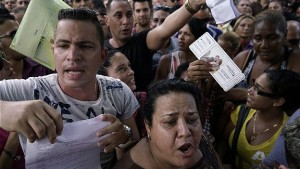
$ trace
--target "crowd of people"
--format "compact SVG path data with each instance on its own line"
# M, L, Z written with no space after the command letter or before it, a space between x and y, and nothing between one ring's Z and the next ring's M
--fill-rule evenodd
M31 2L30 0L1 0L0 5L0 169L19 169L26 168L26 145L47 138L52 145L62 133L64 124L95 118L109 122L108 126L93 134L100 139L95 144L95 149L99 149L100 166L94 167L123 169L144 168L148 169L231 168L247 169L258 168L300 168L299 146L300 86L300 3L293 0L234 0L234 5L241 15L223 24L216 24L204 0L63 0L72 8L60 10L56 16L58 20L53 37L52 48L56 68L52 71L9 47ZM208 60L199 60L188 47L206 32L209 33L243 72L246 78L229 91L224 92L209 72L216 71L213 64Z

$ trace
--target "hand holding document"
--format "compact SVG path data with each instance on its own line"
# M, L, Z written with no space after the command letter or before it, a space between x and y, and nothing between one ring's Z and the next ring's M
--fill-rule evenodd
M25 152L26 168L29 169L101 169L100 160L100 153L102 150L96 145L99 140L96 136L96 132L109 125L109 123L103 121L98 117L91 119L74 122L65 124L63 131L61 136L59 136L54 144L50 143L47 138L31 143L27 142ZM99 139L103 139L104 137Z
M193 43L192 43L189 47L198 59L203 60L210 63L212 66L213 71L210 71L210 73L217 82L223 89L225 92L229 90L246 77L244 75L238 67L222 48L220 46L209 33L206 32Z
M31 1L22 20L15 37L12 42L10 48L30 58L48 68L53 70L55 69L54 60L51 47L55 29L58 22L58 12L60 9L71 8L62 0L31 0Z
M233 2L233 0L206 0L206 3L207 5L211 10L212 15L217 24L225 23L239 16L240 14L236 8Z

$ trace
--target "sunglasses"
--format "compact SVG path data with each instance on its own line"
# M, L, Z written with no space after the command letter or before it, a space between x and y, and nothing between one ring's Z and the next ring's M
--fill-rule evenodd
M165 6L157 5L158 6L154 6L153 9L155 11L162 10L166 12L170 12L171 8L169 6Z
M1 36L0 35L0 39L4 38L8 38L6 37L13 39L15 37L17 30L14 30L9 33L5 35Z
M276 96L274 94L262 91L261 89L260 91L260 88L257 83L254 83L252 87L253 89L257 94L258 95L271 98L275 98Z

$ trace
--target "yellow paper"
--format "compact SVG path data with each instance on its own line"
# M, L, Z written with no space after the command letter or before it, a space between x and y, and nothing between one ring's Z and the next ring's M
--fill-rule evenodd
M53 37L58 21L57 17L59 10L68 8L72 8L62 0L31 0L31 1L21 23L15 37L9 47L13 49L24 55L31 58L35 61L50 69L55 70L54 59L53 54L51 48Z

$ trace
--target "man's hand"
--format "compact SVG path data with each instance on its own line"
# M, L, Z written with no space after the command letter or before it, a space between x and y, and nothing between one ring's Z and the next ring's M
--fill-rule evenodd
M63 126L63 122L60 114L53 108L41 100L32 100L30 101L24 101L12 102L0 101L0 127L1 127L8 131L15 132L13 131L23 134L31 143L38 139L41 139L47 136L49 141L54 144L56 137L62 133Z
M123 126L123 125L118 118L112 115L108 114L102 114L104 115L100 115L100 117L103 121L107 121L110 122L110 125L97 132L97 137L101 137L106 135L109 134L109 135L97 143L98 146L104 148L104 152L112 152L118 145L126 143L128 140L129 139L127 134Z
M187 79L184 80L197 82L199 80L205 79L211 77L209 71L212 71L212 67L211 66L208 62L201 60L196 60L192 62L191 62L187 70Z

